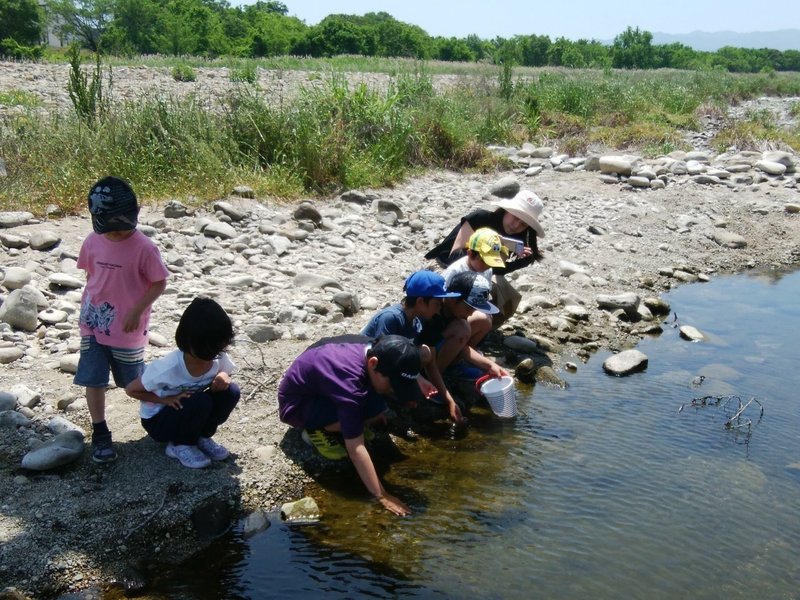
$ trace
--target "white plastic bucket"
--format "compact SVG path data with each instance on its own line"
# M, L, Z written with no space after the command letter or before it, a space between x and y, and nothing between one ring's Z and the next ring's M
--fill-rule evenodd
M480 385L480 392L487 400L493 412L500 417L509 418L517 416L517 409L516 396L513 378L509 376L497 378L490 378Z

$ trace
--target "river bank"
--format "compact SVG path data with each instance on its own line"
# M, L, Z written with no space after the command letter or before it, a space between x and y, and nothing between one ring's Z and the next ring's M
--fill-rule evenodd
M483 175L434 171L391 189L351 191L332 198L289 204L266 198L249 198L247 189L193 212L178 203L146 206L140 218L142 229L158 243L171 273L167 290L154 307L147 361L170 350L177 317L195 294L213 295L233 317L238 335L233 354L244 399L217 436L234 457L203 471L190 471L164 456L162 447L146 437L138 421L136 403L119 390L110 391L106 415L121 457L113 466L94 466L86 452L77 462L42 474L21 469L19 460L37 442L53 436L47 426L58 416L88 431L88 410L70 376L78 346L76 315L83 275L74 268L77 251L91 226L87 216L24 221L1 229L4 278L13 266L29 273L31 285L43 293L47 312L64 312L64 320L39 323L33 332L3 327L3 350L17 357L0 370L0 391L31 391L21 395L14 412L28 420L4 424L0 452L0 580L30 597L43 598L108 584L145 581L149 571L176 563L199 549L232 519L257 510L270 510L301 495L307 469L325 466L277 419L275 394L280 375L296 355L319 337L357 332L376 309L399 299L406 274L430 266L421 256L470 210L489 206L500 181L532 189L544 199L544 262L516 273L512 283L524 294L520 312L501 329L502 336L531 340L556 377L567 361L577 366L599 348L621 350L664 326L660 318L633 320L598 306L597 296L633 293L643 301L684 282L709 280L719 274L794 265L800 261L797 174L769 175L749 164L749 183L707 173L736 163L708 154L701 174L718 180L705 182L698 174L666 172L662 186L635 187L625 178L587 169L587 156L571 163L554 152L547 159L526 158L516 171ZM512 369L527 353L501 346L495 358ZM45 234L58 241L37 251L29 242ZM638 160L632 164L657 170L658 162Z

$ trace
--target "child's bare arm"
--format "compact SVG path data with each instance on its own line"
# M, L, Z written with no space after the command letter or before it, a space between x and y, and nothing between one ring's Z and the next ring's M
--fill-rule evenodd
M139 300L124 317L123 326L123 331L128 332L133 331L138 328L142 313L150 306L154 303L157 298L163 293L166 287L166 280L162 280L157 282L153 282L150 287Z
M167 405L175 409L182 408L181 400L189 396L189 392L182 392L176 395L168 396L163 398L147 390L143 385L141 381L141 376L127 385L125 389L127 395L135 399L142 401Z
M211 391L223 391L228 389L231 382L231 378L229 374L223 371L219 371L215 376L210 385Z
M399 499L387 493L381 484L373 463L365 445L363 435L356 438L345 439L345 445L352 462L367 489L383 507L398 516L404 516L410 514L410 508Z

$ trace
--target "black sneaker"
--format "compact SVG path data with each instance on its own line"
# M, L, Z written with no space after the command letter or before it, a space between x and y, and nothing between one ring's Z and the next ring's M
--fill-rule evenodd
M113 462L117 459L118 455L114 448L111 433L106 434L93 435L91 444L92 450L91 458L93 462L100 464L105 464Z

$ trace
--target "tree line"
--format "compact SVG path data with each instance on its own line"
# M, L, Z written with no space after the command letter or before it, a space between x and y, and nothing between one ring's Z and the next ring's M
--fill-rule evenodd
M362 15L331 14L311 27L289 13L283 2L260 0L251 5L234 7L224 0L46 0L42 6L35 0L0 0L0 54L20 58L36 58L42 54L42 40L47 27L63 39L75 41L89 50L119 55L229 56L257 58L287 55L329 57L342 54L471 62L476 61L537 67L652 69L665 68L698 70L717 69L733 72L800 71L800 51L724 47L715 52L696 51L682 43L654 45L651 32L628 27L608 45L596 40L556 38L534 34L484 40L473 34L463 38L431 36L418 26L398 21L386 12L373 12Z

